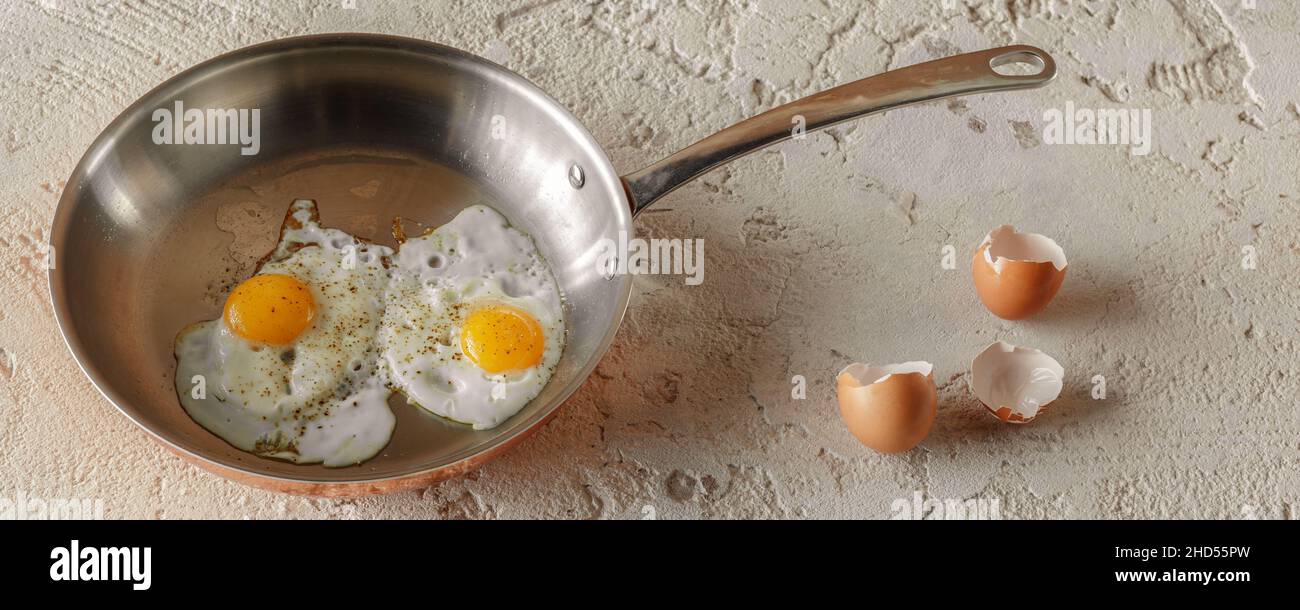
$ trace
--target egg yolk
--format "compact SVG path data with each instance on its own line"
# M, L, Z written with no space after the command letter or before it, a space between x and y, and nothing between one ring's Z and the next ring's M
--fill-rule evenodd
M291 342L309 326L315 314L315 304L310 290L306 284L291 276L279 274L266 274L254 276L238 285L229 296L224 307L224 319L231 331L248 340L277 345Z
M526 369L537 365L541 361L544 347L544 338L541 326L536 319L524 311L508 305L496 304L476 309L466 317L460 336L462 350L471 361L484 371L491 374Z

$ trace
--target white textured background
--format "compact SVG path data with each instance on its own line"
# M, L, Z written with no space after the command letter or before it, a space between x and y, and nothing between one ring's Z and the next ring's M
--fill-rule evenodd
M998 499L1003 518L1294 518L1300 492L1300 425L1297 338L1300 315L1300 167L1299 3L1280 0L1032 0L637 2L357 2L351 11L338 0L260 3L249 0L94 2L6 0L0 8L0 156L0 497L102 498L107 517L639 517L647 504L661 517L891 517L894 499ZM1039 45L1056 55L1061 78L1046 90L978 97L896 111L778 146L719 170L670 196L637 222L641 235L706 239L705 284L685 287L679 278L641 278L619 340L586 386L529 442L474 474L419 492L349 501L314 500L259 492L199 471L162 450L104 401L78 372L55 327L39 253L65 178L99 130L133 100L178 71L224 51L280 37L332 31L384 32L427 39L483 54L537 82L585 122L621 170L632 170L747 115L832 85L943 55L1017 42ZM932 360L940 388L940 418L922 447L900 456L879 456L860 446L843 427L834 406L833 375L848 361ZM1052 307L1029 322L1003 323L981 308L968 276L968 254L988 230L1002 222L1054 236L1070 255L1070 274ZM968 389L967 363L985 345L997 338L1045 349L1067 368L1067 388L1055 409L1028 427L1002 425L978 406ZM1150 108L1155 148L1143 158L1113 146L1042 145L1043 112L1068 101L1080 106ZM958 249L958 270L945 272L938 262L944 244ZM808 399L792 401L790 378L808 378ZM1092 401L1090 378L1106 376L1108 399ZM1258 269L1240 268L1245 244L1258 249Z

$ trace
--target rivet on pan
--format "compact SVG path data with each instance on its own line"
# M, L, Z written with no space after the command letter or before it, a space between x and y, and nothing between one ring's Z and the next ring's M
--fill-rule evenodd
M581 189L585 183L585 175L581 166L575 163L568 169L568 178L571 185L576 189Z

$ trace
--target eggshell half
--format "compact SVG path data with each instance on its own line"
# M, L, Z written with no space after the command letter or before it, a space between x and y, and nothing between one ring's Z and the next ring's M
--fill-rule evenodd
M1047 406L1059 397L1063 385L1064 369L1056 360L1039 350L997 341L990 345L973 360L971 367L971 389L990 412L1004 422L1021 424L1029 422L1046 410Z
M837 396L842 418L849 430L866 446L883 453L895 453L909 450L921 442L929 433L937 413L937 394L932 375L932 365L927 362L908 362L880 366L858 363L847 366L837 377Z
M1055 296L1064 280L1067 262L1063 249L1053 240L1041 235L1029 233L1017 233L1012 225L1003 225L990 232L975 251L972 266L972 274L977 292L985 305L994 315L1007 320L1024 319L1042 310Z

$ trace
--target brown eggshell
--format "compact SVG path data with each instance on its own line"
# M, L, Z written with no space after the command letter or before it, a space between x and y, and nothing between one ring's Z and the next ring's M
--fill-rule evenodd
M1006 320L1020 320L1036 314L1048 305L1062 286L1067 266L1058 267L1051 261L1036 262L1002 257L999 265L994 264L986 251L993 247L993 240L1002 229L1010 229L1013 234L1015 229L1005 227L994 231L975 251L972 263L972 275L977 292L982 302L995 315Z
M932 375L924 375L918 372L892 374L880 382L863 385L846 370L837 377L837 397L843 421L856 438L866 446L883 453L894 453L906 451L916 446L928 435L937 413L937 394Z
M1006 423L1023 424L1032 422L1037 416L1046 413L1051 403L1040 406L1036 415L1027 418L1020 414L1013 411L1011 407L1005 406L1000 407L996 410L987 406L985 408L1002 422Z
M1063 388L1064 368L1052 357L1036 349L1012 345L1000 340L991 344L972 361L969 383L972 391L989 412L1003 422L1015 424L1028 423L1047 411L1048 407L1059 397Z

